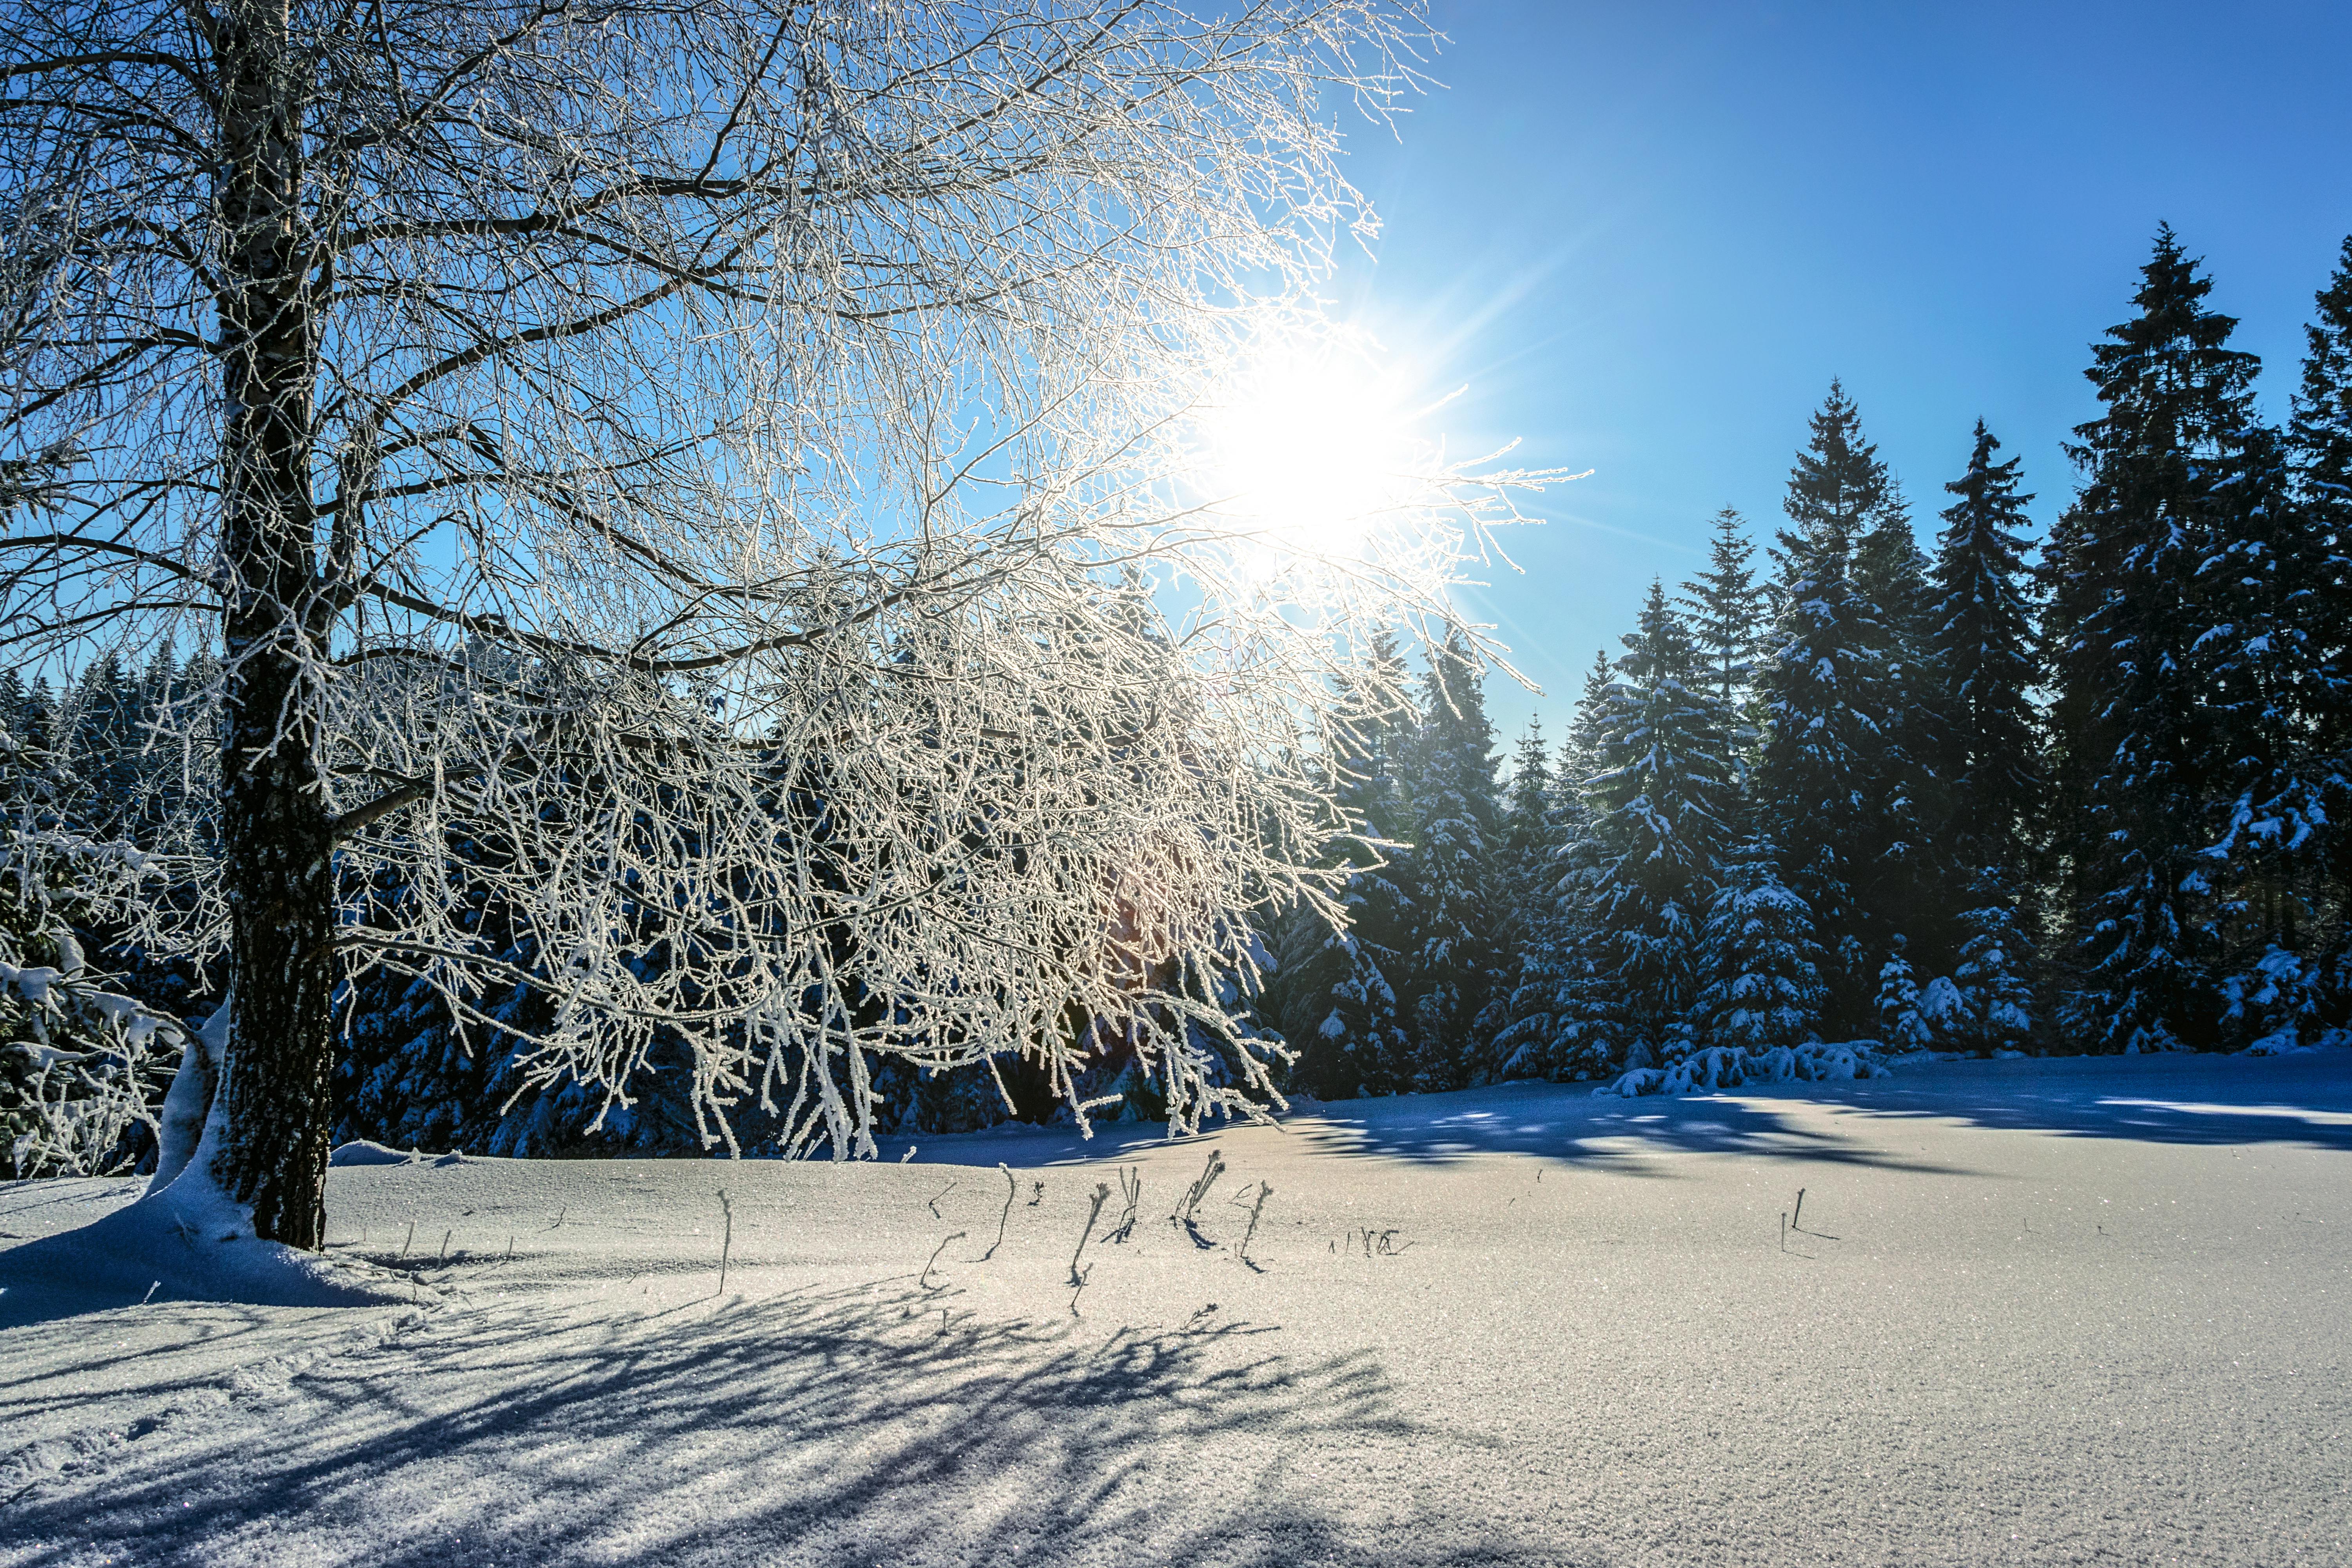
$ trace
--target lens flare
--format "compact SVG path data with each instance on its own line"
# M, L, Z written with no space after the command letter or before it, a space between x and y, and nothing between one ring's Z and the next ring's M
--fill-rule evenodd
M1328 353L1269 355L1240 374L1202 423L1202 479L1221 515L1250 525L1273 548L1306 553L1351 553L1386 513L1403 504L1413 488L1409 470L1411 445L1397 404L1394 382L1360 356Z

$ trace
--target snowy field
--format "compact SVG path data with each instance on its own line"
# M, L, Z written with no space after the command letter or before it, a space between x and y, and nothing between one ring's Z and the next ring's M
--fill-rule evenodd
M879 1165L455 1162L338 1168L331 1184L333 1247L414 1271L419 1306L324 1310L103 1300L0 1267L0 1564L633 1564L2306 1563L2352 1560L2352 1054L2277 1059L2152 1058L1941 1064L1870 1082L1626 1102L1541 1085L1302 1110L1286 1124L1185 1142L1035 1133L931 1140ZM0 1242L62 1231L129 1199L131 1184L82 1181L0 1188ZM1213 1146L1227 1163L1187 1233L1168 1217ZM1099 1182L1112 1189L1083 1258L1074 1314L1070 1259ZM1119 1168L1142 1181L1131 1238L1105 1241L1124 1211ZM723 1185L734 1205L731 1258L719 1290ZM1270 1187L1245 1258L1236 1250L1260 1187Z

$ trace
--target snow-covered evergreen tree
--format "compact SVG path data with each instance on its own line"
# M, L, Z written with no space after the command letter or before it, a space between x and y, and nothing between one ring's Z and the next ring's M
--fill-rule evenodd
M2352 823L2352 704L2342 700L2342 668L2352 659L2352 237L2346 237L2330 283L2316 295L2315 320L2306 326L2306 351L2286 437L2298 504L2314 536L2327 542L2328 570L2309 585L2316 592L2315 615L2328 630L2321 640L2334 659L2337 700L2317 714L2310 744L2316 757L2326 760L2331 827L2325 847L2327 882L2336 889L2352 888L2352 834L2334 825ZM2315 965L2324 976L2323 1020L2337 1029L2352 1024L2352 898L2336 897L2327 928L2315 938L2324 955Z
M1539 717L1533 717L1515 747L1503 795L1503 841L1506 939L1517 943L1520 937L1518 923L1534 905L1533 892L1547 880L1547 867L1557 847L1554 838L1552 760L1543 734Z
M1818 1041L1825 991L1821 973L1821 956L1806 902L1780 879L1776 848L1767 840L1750 838L1729 855L1721 885L1707 912L1701 960L1707 980L1694 1013L1699 1045L1760 1052Z
M1768 647L1768 594L1753 565L1756 547L1747 536L1745 520L1737 510L1727 506L1717 514L1707 569L1684 584L1676 604L1685 616L1710 689L1727 714L1736 718L1743 712L1758 664Z
M529 1070L538 1045L558 1030L556 1009L544 988L521 978L544 972L544 961L526 920L504 905L485 876L473 883L457 923L484 946L493 948L511 979L458 992L463 1005L452 1005L446 977L390 963L367 970L338 993L338 1018L346 1027L337 1074L337 1140L364 1139L400 1148L533 1157L625 1153L687 1155L704 1151L691 1110L692 1087L684 1042L667 1036L653 1040L615 1099L569 1076L543 1079ZM494 864L499 847L462 837L449 847L454 863ZM371 899L394 904L416 894L380 871ZM742 1119L754 1136L765 1124L754 1117Z
M1414 847L1405 880L1413 905L1408 964L1412 997L1406 1025L1412 1038L1411 1081L1396 1087L1432 1090L1460 1088L1491 1070L1485 1048L1503 1022L1489 1011L1502 980L1497 939L1502 814L1497 794L1492 729L1486 712L1480 664L1465 634L1456 628L1434 650L1423 687L1421 720L1409 783Z
M2040 666L2031 575L2023 558L2029 495L2019 489L2019 459L1992 460L2001 443L1979 420L1966 472L1945 488L1958 499L1945 510L1932 574L1930 654L1938 680L1937 770L1942 781L1944 860L1960 894L1959 946L1952 973L1970 1018L2003 1022L1998 1042L2006 1046L2030 1028L2035 931L2040 916L2033 854L2047 788L2040 722L2031 694L2038 685Z
M1956 859L1973 868L1991 868L2022 877L2045 785L2037 719L2030 696L2040 678L2032 580L2024 557L2030 494L2019 491L2019 459L1991 460L2001 443L1979 420L1966 473L1945 487L1958 500L1941 513L1944 524L1933 569L1930 645L1942 688L1938 701L1944 745L1937 754L1951 816L1945 832Z
M2199 689L2210 710L2209 751L2197 771L2219 802L2218 840L2205 852L2221 896L2217 970L2225 993L2269 998L2262 1008L2224 1008L2220 1043L2235 1046L2295 1030L2319 1016L2319 998L2296 987L2318 982L2323 967L2305 961L2327 943L2323 923L2341 893L2328 874L2335 803L2345 799L2340 758L2326 749L2324 738L2346 706L2346 636L2334 542L2297 502L2286 444L2280 432L2251 420L2223 443L2196 591L2201 630L2193 647Z
M2338 540L2352 532L2352 235L2342 243L2336 272L2315 299L2315 319L2305 326L2306 350L2289 427L2289 438L2303 502Z
M1578 1077L1604 1068L1614 1059L1613 1036L1596 1004L1591 914L1600 860L1585 788L1615 675L1605 650L1601 650L1586 677L1573 727L1561 744L1548 792L1546 856L1540 867L1530 867L1531 881L1506 1019L1492 1045L1498 1077Z
M1936 1033L1923 1009L1921 990L1906 953L1906 940L1899 933L1891 939L1889 956L1881 968L1876 1005L1878 1037L1885 1047L1899 1053L1931 1048L1936 1043Z
M2227 347L2236 321L2205 307L2211 284L2164 226L2134 298L2137 312L2095 345L2089 371L2105 412L2078 427L2070 453L2085 477L2080 493L2053 530L2046 551L2059 848L2069 868L2071 983L2061 1011L2073 1045L2087 1049L2139 1050L2202 1043L2214 1037L2217 916L2212 865L2201 852L2213 839L2207 768L2219 737L2196 644L2210 629L2200 597L2200 572L2228 527L2230 465L2253 423L2250 388L2259 365L2255 355Z
M1410 904L1398 880L1398 861L1410 831L1399 774L1413 730L1412 715L1394 709L1381 693L1402 688L1404 677L1393 639L1383 636L1374 651L1371 680L1357 683L1336 746L1334 798L1363 838L1340 846L1339 862L1350 871L1341 899L1348 915L1347 930L1338 931L1318 912L1302 907L1285 923L1278 942L1272 1012L1296 1058L1291 1081L1324 1100L1389 1089L1409 1054L1393 974L1402 973Z
M1500 963L1502 982L1496 999L1496 1023L1486 1048L1491 1075L1499 1078L1538 1076L1536 1055L1528 1051L1523 1025L1530 1016L1550 1014L1563 930L1555 891L1567 825L1559 809L1560 792L1539 720L1533 717L1515 749L1505 795Z
M1758 676L1768 726L1756 776L1759 829L1780 847L1783 875L1810 909L1823 952L1826 1027L1843 1036L1864 1032L1871 1021L1875 972L1867 960L1883 939L1865 899L1880 872L1876 860L1888 837L1874 815L1886 805L1888 636L1874 605L1855 585L1853 555L1864 530L1882 518L1890 498L1890 477L1860 430L1858 412L1834 382L1792 471L1784 505L1792 527L1780 531L1772 654Z
M2037 1028L2036 956L2012 889L1989 873L1982 876L1960 920L1964 934L1950 980L1954 1006L1928 1008L1930 1021L1948 1043L1984 1054L2025 1047Z
M1854 547L1854 593L1874 612L1880 639L1876 669L1879 744L1870 760L1872 807L1864 814L1856 888L1863 905L1880 929L1906 935L1914 962L1938 968L1957 943L1951 877L1941 832L1948 818L1948 789L1933 763L1941 746L1940 687L1928 632L1932 595L1926 558L1915 540L1907 503L1889 476L1885 498Z
M68 690L62 719L70 731L65 760L75 789L74 816L91 835L107 838L126 837L139 814L142 783L142 702L141 689L118 652L108 650L87 665Z
M1736 785L1723 708L1706 685L1687 630L1658 584L1654 584L1601 716L1589 795L1602 863L1592 898L1592 1007L1614 1029L1624 1065L1650 1065L1640 1058L1674 1050L1700 988L1699 927L1713 897Z

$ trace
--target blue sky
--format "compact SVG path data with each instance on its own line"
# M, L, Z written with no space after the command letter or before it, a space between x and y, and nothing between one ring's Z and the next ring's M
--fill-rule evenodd
M1361 126L1351 130L1352 172L1386 224L1375 259L1349 255L1330 288L1339 313L1367 325L1438 388L1470 387L1442 416L1455 450L1518 437L1517 460L1596 471L1538 504L1551 522L1509 541L1525 574L1467 595L1473 612L1497 623L1544 699L1490 683L1490 707L1507 741L1537 709L1556 739L1596 647L1614 647L1650 577L1691 573L1713 512L1732 504L1768 531L1807 416L1839 374L1908 493L1926 543L1979 414L2023 464L2045 525L2074 484L2058 444L2096 405L2082 372L2090 341L2122 317L2158 221L2168 220L2216 278L2215 307L2242 318L2238 343L2265 356L2265 405L2283 414L2311 303L2352 224L2352 4L1677 4L1566 5L1530 0L1436 0L1434 16L1452 38L1433 67L1446 89L1417 101L1398 142Z

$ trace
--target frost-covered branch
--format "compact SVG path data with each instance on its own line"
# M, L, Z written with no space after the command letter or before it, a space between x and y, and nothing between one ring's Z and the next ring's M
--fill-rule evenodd
M236 1008L223 1083L233 1132L215 1172L266 1236L313 1244L334 963L382 961L428 981L462 1021L519 971L548 1001L528 1070L621 1090L665 1030L688 1040L708 1140L730 1148L743 1107L782 1117L787 1148L867 1149L875 1055L946 1066L1020 1052L1066 1092L1097 1045L1127 1042L1160 1074L1179 1126L1268 1092L1263 1061L1213 1082L1193 1029L1252 976L1252 922L1297 900L1336 914L1322 845L1354 825L1325 795L1335 700L1381 626L1443 627L1448 586L1535 474L1485 473L1406 448L1345 543L1251 514L1200 481L1200 435L1223 390L1269 341L1330 339L1308 301L1334 244L1374 228L1340 170L1333 100L1383 121L1417 85L1428 34L1414 0L1268 0L1211 17L1163 1L902 0L843 7L724 0L383 0L356 26L343 5L69 0L20 12L0 40L0 460L38 474L38 504L0 509L0 643L68 663L97 636L216 649L213 686L182 710L181 744L220 748L219 849Z

